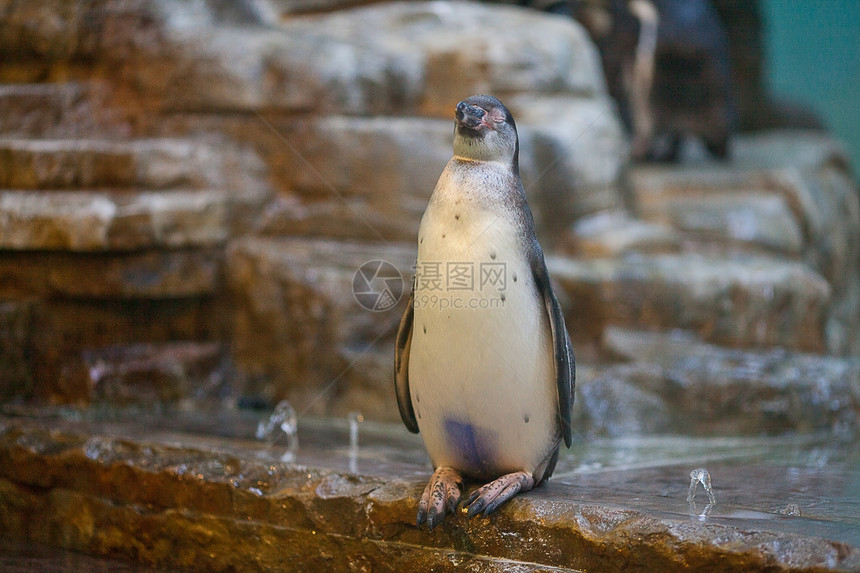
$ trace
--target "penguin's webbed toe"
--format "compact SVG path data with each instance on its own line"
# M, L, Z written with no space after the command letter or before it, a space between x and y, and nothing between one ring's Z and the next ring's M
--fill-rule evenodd
M419 505L416 523L419 527L426 522L431 531L442 521L446 514L454 512L460 499L463 480L457 471L448 467L439 467L435 471L424 490Z
M534 488L535 482L533 476L529 473L521 471L507 474L479 488L472 493L465 502L468 517L471 518L481 513L488 515L496 510L519 493L526 492Z

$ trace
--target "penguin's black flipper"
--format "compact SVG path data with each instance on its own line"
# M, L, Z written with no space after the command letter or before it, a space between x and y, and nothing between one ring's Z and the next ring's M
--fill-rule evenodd
M566 327L563 314L553 290L541 247L535 239L529 253L529 260L536 287L547 312L551 329L556 371L556 378L559 406L559 419L565 445L570 448L572 441L572 427L571 418L574 399L575 377L575 361L572 347Z
M402 420L410 432L415 433L419 431L411 400L408 376L409 364L409 356L411 347L414 310L413 305L414 293L410 293L406 309L399 325L395 343L395 370L394 374L397 403Z

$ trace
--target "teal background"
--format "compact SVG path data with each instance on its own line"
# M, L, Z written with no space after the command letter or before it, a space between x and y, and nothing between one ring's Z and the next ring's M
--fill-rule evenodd
M767 77L771 91L776 96L808 104L818 113L832 133L845 143L851 157L855 178L860 174L860 0L765 0L762 4L766 37Z

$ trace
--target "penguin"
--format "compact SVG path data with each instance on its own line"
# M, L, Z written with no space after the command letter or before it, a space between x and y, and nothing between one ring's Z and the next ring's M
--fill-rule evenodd
M396 336L394 374L397 403L402 420L410 432L421 434L434 470L418 504L417 525L427 524L430 531L460 504L465 479L483 483L462 502L467 517L491 514L511 498L544 482L554 470L562 440L568 448L572 442L571 411L574 399L575 365L573 352L561 308L554 293L519 173L519 144L515 120L506 106L492 95L474 95L456 105L452 156L439 178L420 223L413 289Z

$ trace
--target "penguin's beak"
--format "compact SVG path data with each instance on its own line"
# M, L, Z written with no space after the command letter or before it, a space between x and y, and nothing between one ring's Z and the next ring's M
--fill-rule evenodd
M476 130L482 124L487 125L484 119L486 114L485 110L479 107L467 104L465 101L461 101L456 108L455 116L458 124L469 129Z

